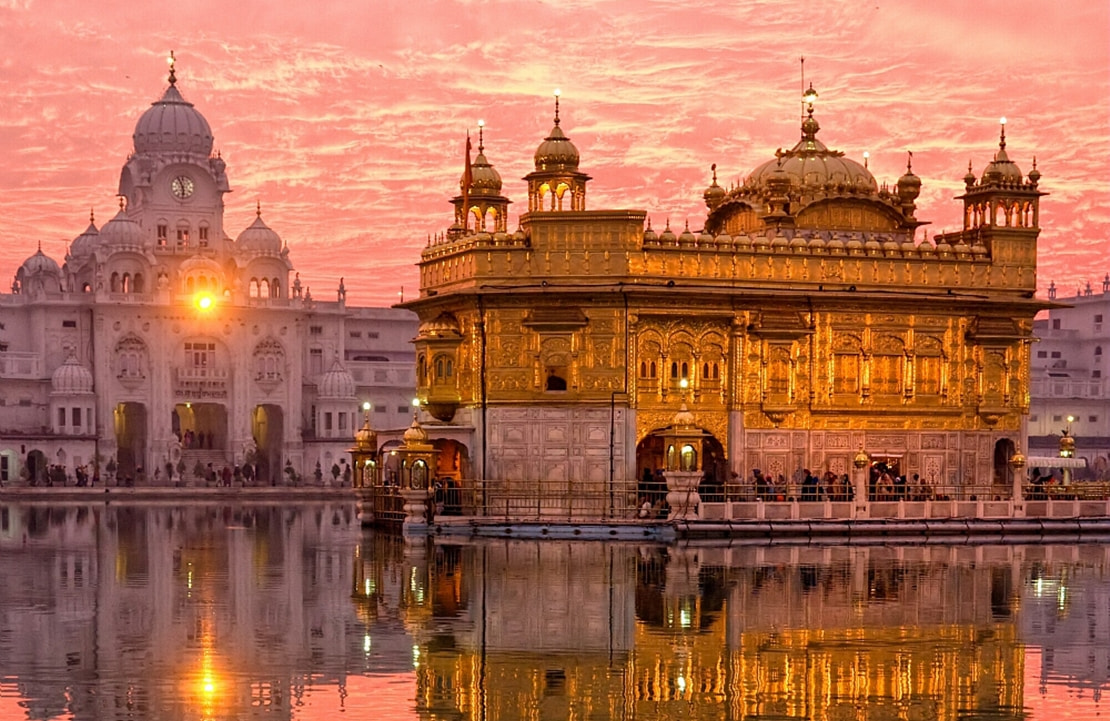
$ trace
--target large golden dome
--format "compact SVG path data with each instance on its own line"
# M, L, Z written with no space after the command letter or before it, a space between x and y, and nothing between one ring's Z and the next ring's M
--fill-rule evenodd
M777 151L775 159L769 160L757 167L750 175L745 184L754 188L765 187L772 174L780 169L789 178L791 190L807 190L822 191L827 189L848 190L866 193L878 191L878 186L874 177L866 167L844 156L842 152L829 149L815 136L821 127L813 116L809 115L802 124L803 138L789 151Z

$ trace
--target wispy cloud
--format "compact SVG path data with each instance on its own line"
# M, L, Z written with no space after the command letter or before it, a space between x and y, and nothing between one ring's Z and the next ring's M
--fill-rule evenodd
M85 226L90 206L102 222L115 212L114 194L136 120L165 87L165 54L175 49L180 89L210 121L235 191L227 200L226 231L233 238L253 220L255 200L262 200L266 221L286 239L301 277L317 297L330 296L342 275L354 303L393 303L401 285L416 289L415 263L429 233L442 232L452 220L448 199L457 191L465 131L486 119L486 154L505 179L504 193L517 202L509 222L515 226L535 148L552 126L552 89L563 88L562 126L581 150L583 170L591 174L589 207L641 207L656 221L701 227L709 164L717 163L722 180L738 180L799 136L800 56L819 95L821 139L857 159L868 150L876 177L892 181L903 172L907 150L914 150L914 170L925 182L918 211L937 231L960 223L959 194L968 162L980 173L998 145L998 116L1008 116L1008 151L1026 171L1036 154L1045 191L1039 277L1064 288L1106 273L1110 218L1110 129L1100 102L1110 94L1110 10L1105 3L978 2L878 3L701 0L513 2L448 0L282 4L201 0L176 6L172 25L155 6L92 7L82 2L0 1L0 89L0 209L6 221L6 242L0 245L0 272L10 276L39 243L56 258Z

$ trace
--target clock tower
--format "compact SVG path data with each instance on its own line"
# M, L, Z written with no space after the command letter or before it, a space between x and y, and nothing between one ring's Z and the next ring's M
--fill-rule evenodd
M169 85L162 96L139 119L133 135L134 151L123 167L118 192L126 200L127 216L142 225L145 243L152 247L188 252L196 248L214 247L224 238L223 219L223 195L230 190L225 170L226 166L219 154L213 155L213 136L208 122L193 105L185 100L176 86L174 59L170 54Z

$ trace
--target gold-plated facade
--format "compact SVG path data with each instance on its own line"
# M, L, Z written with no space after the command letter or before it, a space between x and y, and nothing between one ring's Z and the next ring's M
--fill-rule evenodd
M708 211L702 231L655 231L643 210L586 210L586 176L578 171L579 155L558 124L536 152L536 170L529 175L529 209L515 232L462 229L458 223L428 244L420 258L421 297L405 305L419 314L418 392L438 420L469 431L476 476L592 483L633 478L656 463L645 451L645 439L669 424L682 400L678 386L689 383L688 404L698 426L722 444L725 459L709 472L744 476L753 468L789 476L803 467L847 473L857 449L898 461L900 470L935 484L993 484L1008 495L1012 470L1007 461L1020 446L1028 404L1032 317L1046 305L1035 299L1040 172L1023 175L1005 153L1005 138L981 177L966 176L963 229L921 238L915 203L922 183L910 166L894 187L880 186L868 169L820 143L811 107L798 144L752 171L745 181L725 189L714 179L704 195ZM455 199L456 219L486 213L481 187Z

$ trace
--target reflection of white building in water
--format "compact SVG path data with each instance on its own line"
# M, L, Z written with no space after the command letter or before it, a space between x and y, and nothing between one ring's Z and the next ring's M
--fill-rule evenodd
M62 264L38 250L19 267L10 294L0 295L0 482L39 481L48 465L63 464L72 470L97 458L117 461L119 475L141 483L168 482L167 462L189 482L196 466L257 463L262 482L284 482L286 463L308 478L319 462L327 481L333 464L343 461L365 400L375 404L374 425L379 428L404 427L413 390L415 316L406 311L347 307L342 280L334 297L316 300L294 271L287 244L264 220L260 205L253 223L233 238L224 229L224 196L231 191L225 160L213 148L213 135L205 118L178 92L173 66L164 95L140 116L133 135L134 148L120 172L118 213L99 227L94 220L71 244Z
M70 718L81 721L127 718L143 719L240 718L292 718L302 696L315 691L318 703L326 693L342 701L347 674L360 673L367 660L356 611L349 600L352 583L351 549L357 541L359 527L349 506L315 505L294 509L279 506L162 508L128 506L24 507L9 505L0 510L0 609L0 679L19 679L19 693L29 718Z

